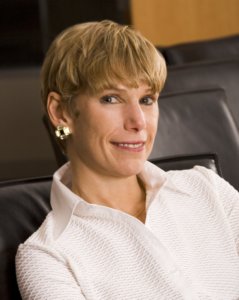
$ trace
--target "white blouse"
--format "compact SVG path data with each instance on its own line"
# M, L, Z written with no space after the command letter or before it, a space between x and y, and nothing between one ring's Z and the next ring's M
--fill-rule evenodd
M48 300L74 300L78 299L97 300L156 300L197 299L234 300L239 299L239 194L235 189L213 172L202 167L196 167L190 170L165 172L147 161L144 170L139 176L145 185L147 214L145 224L127 214L117 210L99 205L90 204L70 191L71 175L70 163L66 164L55 173L53 181L51 198L52 210L40 228L23 244L19 247L16 259L17 280L23 299Z

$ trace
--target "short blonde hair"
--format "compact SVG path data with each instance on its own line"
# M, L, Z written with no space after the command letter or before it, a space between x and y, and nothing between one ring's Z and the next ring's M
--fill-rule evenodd
M71 99L81 93L86 93L93 94L102 91L103 89L112 87L115 83L119 82L124 83L129 86L138 86L139 82L143 81L149 85L154 92L160 92L164 84L166 76L166 68L164 59L151 42L146 39L138 32L127 26L120 25L111 21L104 20L100 22L91 22L75 25L62 32L52 43L47 53L42 68L41 79L41 90L44 107L46 108L48 94L52 91L59 93L63 101L70 102Z

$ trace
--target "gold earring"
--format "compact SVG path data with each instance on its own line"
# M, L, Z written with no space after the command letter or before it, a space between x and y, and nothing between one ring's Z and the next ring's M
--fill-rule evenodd
M71 129L70 131L69 127L61 125L58 125L55 131L56 137L62 140L66 139L71 133Z

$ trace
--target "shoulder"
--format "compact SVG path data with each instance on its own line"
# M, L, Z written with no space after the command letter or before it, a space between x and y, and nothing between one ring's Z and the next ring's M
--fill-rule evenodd
M53 236L52 233L54 225L54 219L52 211L47 215L47 217L46 218L40 227L23 243L19 245L16 257L22 259L20 258L25 257L25 251L29 256L29 251L33 251L34 252L38 249L43 249L50 248L54 242Z
M228 197L231 203L237 201L238 203L238 192L226 181L213 171L204 167L200 166L196 166L192 169L180 170L172 170L166 172L151 163L147 163L142 178L148 191L154 191L154 194L156 194L160 191L162 194L162 191L167 193L167 195L171 194L174 198L175 195L190 196L196 199L200 196L202 199L209 198L213 201L220 201L224 203L228 208Z
M200 166L196 166L193 168L188 170L176 171L171 171L167 172L167 177L169 182L172 182L175 187L180 190L196 198L201 197L208 199L214 203L216 202L222 205L227 215L231 212L234 208L239 206L239 194L237 190L225 180L213 171L204 167Z
M64 259L62 259L60 252L57 247L52 232L53 232L54 220L53 214L51 211L47 216L45 220L36 232L35 232L23 243L19 245L16 255L16 263L17 273L22 273L22 269L32 268L30 267L43 264L43 266L56 261L64 263Z
M190 169L180 170L163 171L162 169L155 165L147 161L143 175L143 182L146 182L146 185L150 185L154 188L160 187L166 183L167 186L173 186L180 190L200 188L203 186L207 188L215 186L215 182L221 181L226 184L228 183L224 180L218 175L213 171L204 167L197 165Z
M228 185L228 183L213 171L204 167L200 166L195 166L194 168L186 170L177 170L169 171L167 172L167 176L168 180L173 182L173 183L179 187L191 190L194 190L200 188L213 189L217 188L217 186L219 182L224 185Z

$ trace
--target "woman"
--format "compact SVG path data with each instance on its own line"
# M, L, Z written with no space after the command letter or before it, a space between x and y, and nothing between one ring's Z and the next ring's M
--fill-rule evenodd
M58 36L49 49L42 70L42 96L44 105L57 136L70 161L54 174L51 198L52 210L40 228L18 250L16 261L18 282L23 299L110 299L114 300L141 299L239 299L239 195L229 184L212 172L202 167L197 167L192 170L165 172L146 161L152 148L158 122L158 97L165 81L166 71L164 60L149 41L131 28L106 21L81 24L71 27Z

